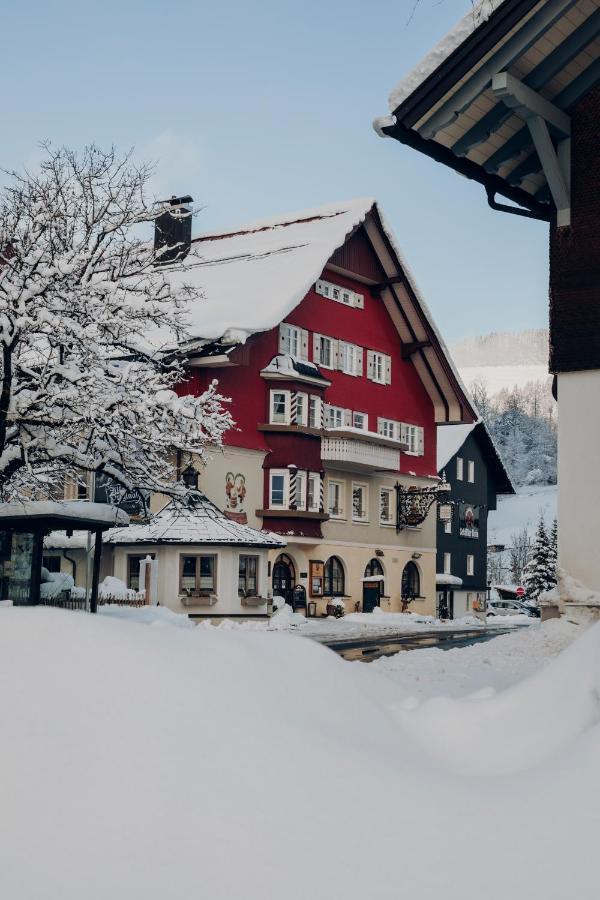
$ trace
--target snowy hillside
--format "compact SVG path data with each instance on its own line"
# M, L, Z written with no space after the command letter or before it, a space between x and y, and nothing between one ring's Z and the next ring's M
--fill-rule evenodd
M548 329L532 329L515 332L494 332L484 335L466 338L451 345L450 350L456 365L461 369L465 367L513 366L527 365L544 366L547 372L548 350Z
M2 774L0 896L14 900L71 900L131 897L149 899L206 897L218 900L328 900L332 898L486 900L567 898L590 900L597 895L597 838L600 828L600 729L598 712L600 624L530 677L497 694L489 680L487 689L469 697L470 679L452 700L440 682L437 696L420 702L413 693L414 678L389 677L364 664L346 662L314 642L293 635L152 626L44 608L0 610L0 718L5 725L0 746ZM407 653L427 678L431 658ZM512 645L505 652L528 653L526 635L523 647Z
M547 365L529 364L511 364L507 365L493 365L467 366L459 367L459 372L465 385L470 389L474 383L484 384L490 397L496 395L503 390L511 390L516 387L522 389L532 382L538 382L548 385L549 392L551 384L551 377L548 373Z
M532 539L541 513L543 513L546 524L551 524L557 513L557 485L532 485L520 488L515 495L498 497L498 509L489 513L488 522L488 544L510 544L512 535L526 528Z

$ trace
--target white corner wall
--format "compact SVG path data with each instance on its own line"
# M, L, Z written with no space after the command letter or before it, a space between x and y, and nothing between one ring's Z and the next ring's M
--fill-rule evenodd
M600 592L600 370L558 374L558 498L559 566L592 590Z

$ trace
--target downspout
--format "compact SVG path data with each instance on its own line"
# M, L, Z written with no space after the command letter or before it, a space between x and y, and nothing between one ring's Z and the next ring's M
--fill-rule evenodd
M72 567L72 575L74 583L76 583L76 576L77 568L76 561L67 555L66 551L67 550L63 549L63 556L66 560L70 562Z

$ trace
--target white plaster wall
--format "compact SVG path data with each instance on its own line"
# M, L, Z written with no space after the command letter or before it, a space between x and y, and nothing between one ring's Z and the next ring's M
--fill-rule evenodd
M257 555L259 559L259 592L262 597L267 597L269 588L267 550L244 547L208 547L201 545L149 545L116 546L114 553L114 575L126 583L127 577L127 555L144 555L148 553L155 553L158 563L158 600L160 604L168 607L178 613L212 616L231 615L264 615L268 609L266 603L257 607L248 607L243 605L238 595L238 571L240 555ZM217 555L217 571L216 594L219 600L212 606L200 604L188 606L181 602L179 590L180 555L195 555L204 553Z
M600 592L600 370L558 374L558 499L559 565L589 588Z

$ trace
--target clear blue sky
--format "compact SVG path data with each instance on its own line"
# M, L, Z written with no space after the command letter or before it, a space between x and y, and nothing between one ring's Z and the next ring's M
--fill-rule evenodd
M135 145L138 156L159 161L154 188L161 194L188 192L206 208L195 224L198 230L226 227L259 217L354 197L377 197L448 340L482 332L545 326L547 315L547 225L489 210L483 189L396 142L378 138L370 125L375 116L386 113L388 91L470 6L470 0L421 0L410 23L414 0L277 0L210 2L203 0L102 0L92 3L86 0L33 1L3 5L0 51L4 69L0 165L8 169L35 162L39 140L76 147L92 141L125 149Z

